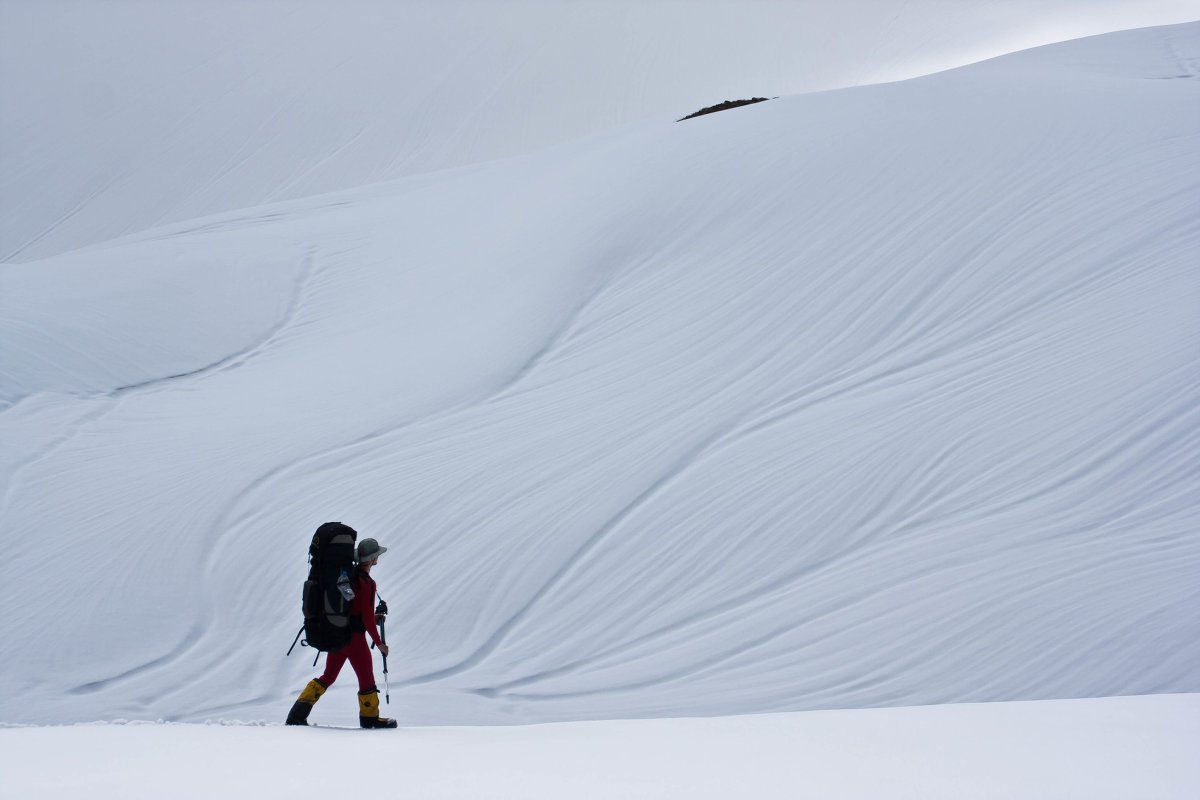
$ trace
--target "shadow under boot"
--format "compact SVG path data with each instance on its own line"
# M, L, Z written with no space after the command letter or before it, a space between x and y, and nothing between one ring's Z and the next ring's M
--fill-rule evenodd
M397 723L395 719L379 717L378 696L377 686L358 693L360 712L360 727L365 728L397 728Z
M289 712L285 724L289 725L307 725L307 719L313 706L326 691L327 686L318 679L312 679L301 693Z

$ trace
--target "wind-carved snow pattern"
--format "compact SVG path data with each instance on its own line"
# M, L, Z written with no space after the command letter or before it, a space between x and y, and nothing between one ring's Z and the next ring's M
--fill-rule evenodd
M146 296L138 289L122 286L135 302L109 317L117 331L104 331L104 309L74 308L67 313L81 315L98 311L99 323L92 323L88 342L69 341L76 337L45 335L40 347L28 348L38 354L23 371L34 378L25 386L18 380L6 407L0 411L0 427L12 461L6 464L7 485L0 506L0 520L26 469L54 453L87 426L107 416L128 394L162 388L171 382L203 376L224 369L238 367L288 325L294 315L313 264L312 251L300 262L289 302L281 317L260 333L252 328L265 322L252 318L272 308L270 304L245 309L245 326L255 338L231 354L177 373L147 378L141 377L162 367L152 361L130 363L126 371L96 370L96 374L88 374L87 367L116 360L112 356L129 348L128 334L120 329L122 314L136 315L138 305L190 304L190 312L213 327L237 321L229 312L235 308L223 297L229 286L208 286L211 306L197 297L189 275L177 287L167 283L168 291L187 297ZM58 297L52 287L64 280L80 280L83 276L74 266L49 263L30 268L10 267L3 286L0 316L5 320L10 368L18 367L22 330L34 327L21 318L29 313L24 304L31 297ZM170 341L195 336L197 331L183 327L184 319L162 320L162 327L146 329L141 319L137 335ZM44 368L46 363L60 364L63 348L85 356L79 372L66 372L46 386L38 382L55 371ZM35 406L27 413L35 416L54 415L55 419L44 428L26 418L24 404ZM117 383L136 375L136 382L105 388L105 381ZM41 429L51 434L46 441L29 441ZM209 341L219 348L227 339L214 335ZM98 293L93 306L104 303L105 293ZM135 273L132 282L141 283L147 276ZM199 272L195 263L184 263L188 271ZM167 364L179 362L173 352ZM157 273L168 272L158 264ZM259 278L276 278L270 273ZM209 353L196 353L202 359Z
M131 387L91 419L42 390L5 412L53 447L11 470L3 525L15 559L12 644L29 657L5 667L4 721L280 715L311 673L311 658L282 656L297 628L307 540L318 523L339 518L390 547L375 574L388 605L392 699L407 722L519 722L1197 691L1200 442L1200 274L1198 83L1168 78L1196 51L1200 29L1190 24L1062 44L908 82L780 99L679 124L652 121L524 157L188 223L75 254L81 275L197 253L237 254L243 265L290 263L263 286L243 284L245 307L273 304L256 336L195 364L131 380L119 346L99 350L85 386ZM21 531L46 531L72 612L49 642L35 621L42 546ZM24 312L34 324L59 318L49 288ZM128 323L118 343L160 330L153 315ZM78 308L104 286L83 279ZM297 252L320 261L300 279ZM330 694L354 692L348 676Z

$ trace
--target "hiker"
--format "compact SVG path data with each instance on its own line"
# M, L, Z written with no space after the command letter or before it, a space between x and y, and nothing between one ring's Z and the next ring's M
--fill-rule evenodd
M395 728L397 724L395 720L379 716L378 693L373 671L373 663L367 642L368 635L386 659L389 651L378 632L378 625L382 622L386 607L374 608L376 583L370 576L370 571L387 548L381 547L374 538L365 538L358 543L356 550L357 567L353 581L354 598L350 607L350 624L353 631L349 644L337 651L326 653L325 673L309 682L287 715L286 725L307 725L307 718L313 706L337 678L347 659L356 673L359 684L360 726L364 728Z

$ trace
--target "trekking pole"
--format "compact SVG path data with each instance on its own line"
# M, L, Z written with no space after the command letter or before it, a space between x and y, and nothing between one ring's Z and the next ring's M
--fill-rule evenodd
M387 655L382 653L383 667L383 673L385 680L385 701L390 706L390 687L388 683L388 678ZM385 632L386 624L386 615L381 622L380 627L380 634L381 642L386 646L386 636Z
M375 610L376 616L379 621L378 625L380 634L380 640L382 644L386 645L386 615L388 610L386 602L380 596L380 601ZM381 652L383 663L383 672L385 680L385 702L390 705L390 688L388 684L388 679L387 656ZM373 641L370 648L375 649Z

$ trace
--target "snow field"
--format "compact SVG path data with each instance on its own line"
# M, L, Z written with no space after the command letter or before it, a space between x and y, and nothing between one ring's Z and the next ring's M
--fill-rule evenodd
M85 794L93 798L209 798L217 796L291 797L344 792L349 781L374 795L448 800L452 798L859 798L966 799L1030 797L1094 799L1135 797L1162 800L1194 798L1200 777L1194 754L1200 741L1200 695L1165 696L854 710L714 718L629 720L496 727L410 728L386 731L177 724L86 725L0 730L0 743L7 757L3 789L29 800ZM321 753L320 762L296 755L301 751Z
M1196 691L1200 375L1197 64L1200 36L1194 23L1073 42L903 83L784 98L692 121L637 123L528 156L210 217L0 271L5 487L0 516L14 567L5 638L24 658L4 664L0 720L279 718L312 672L305 657L281 658L297 624L305 540L321 521L340 518L391 548L376 577L391 608L392 690L408 724L539 722ZM45 635L45 542L52 542L57 607L69 609Z

